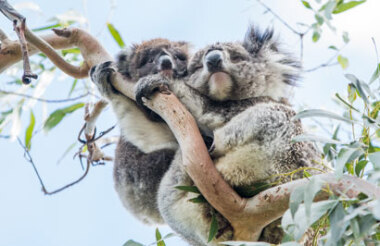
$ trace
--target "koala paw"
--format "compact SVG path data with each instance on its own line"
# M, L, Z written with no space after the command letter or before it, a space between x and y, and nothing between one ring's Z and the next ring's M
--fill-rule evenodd
M155 75L147 76L139 80L136 86L136 102L138 106L140 106L145 113L147 117L153 121L163 121L161 117L157 114L144 105L144 98L149 100L153 95L153 94L157 92L166 93L170 93L169 90L169 83L168 79L158 74Z
M137 85L136 92L136 100L137 104L143 107L144 107L144 103L143 98L145 98L149 100L156 92L166 93L170 93L169 90L169 82L165 77L161 76L148 76L139 80Z
M104 96L109 98L111 95L117 93L117 91L112 85L111 77L112 75L116 70L114 66L114 62L109 61L93 66L90 71L90 76L92 80L96 85L100 93Z

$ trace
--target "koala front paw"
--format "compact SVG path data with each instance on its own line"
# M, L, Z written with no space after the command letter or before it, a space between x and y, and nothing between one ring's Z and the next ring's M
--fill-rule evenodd
M116 93L118 93L116 89L112 86L112 74L115 73L116 69L113 62L112 61L108 61L103 63L93 66L90 71L90 76L92 80L96 85L98 89L102 96L109 98L111 96Z
M163 121L161 117L157 114L144 105L144 98L149 100L156 92L166 93L170 93L169 90L169 82L165 77L158 75L152 75L140 79L137 84L136 87L136 102L138 106L140 106L145 113L148 118L154 121Z
M169 92L169 82L165 77L152 75L153 76L148 76L143 78L138 81L136 91L136 101L139 106L144 107L145 107L144 103L143 98L145 98L149 100L156 92L167 93Z

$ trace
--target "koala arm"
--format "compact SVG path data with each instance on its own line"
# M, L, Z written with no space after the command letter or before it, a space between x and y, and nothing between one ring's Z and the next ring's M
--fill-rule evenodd
M214 141L212 149L212 155L218 156L222 155L234 147L241 146L253 141L264 144L270 142L274 144L281 144L285 141L291 141L292 136L296 135L296 131L300 130L296 122L291 119L294 113L289 107L278 103L259 103L249 108L238 114L222 127L215 130L214 133Z

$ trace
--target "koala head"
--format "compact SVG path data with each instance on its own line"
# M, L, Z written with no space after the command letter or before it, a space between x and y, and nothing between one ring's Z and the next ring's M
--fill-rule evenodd
M250 26L243 42L216 43L196 52L189 62L189 78L186 83L191 87L213 100L219 101L232 100L239 100L261 96L269 96L276 100L287 97L289 88L294 85L299 76L300 68L300 64L288 54L280 51L277 43L273 37L273 31L267 30L263 33L252 26Z
M130 48L119 53L117 57L117 64L119 72L133 81L135 81L147 75L161 73L170 78L180 78L187 75L188 48L188 44L184 42L174 42L164 39L152 39L152 40L143 42L140 44L134 45Z

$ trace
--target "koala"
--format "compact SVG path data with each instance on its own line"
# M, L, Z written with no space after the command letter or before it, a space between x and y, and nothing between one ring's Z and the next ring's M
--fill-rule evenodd
M146 77L137 84L136 100L140 105L162 86L167 86L181 101L193 115L203 133L212 137L213 141L210 153L217 169L228 183L235 189L253 185L258 182L273 182L276 174L285 173L301 167L314 166L313 160L320 159L317 151L311 143L300 142L294 143L290 140L303 132L300 120L292 120L295 113L286 100L299 77L300 65L296 60L286 53L280 50L278 42L273 38L273 31L268 30L261 32L251 25L243 42L225 43L216 43L196 52L189 62L189 75L183 79L183 83L174 82L159 75ZM220 242L233 239L233 231L228 221L219 214L207 203L195 203L188 201L198 195L180 190L176 186L193 186L193 182L182 166L181 151L178 150L169 169L165 174L160 184L157 200L161 214L169 226L193 245L216 245ZM278 227L279 221L276 221L263 230L260 240L275 243L281 242L282 232ZM212 215L215 214L219 227L218 235L211 242L207 242Z
M111 104L116 115L121 136L115 151L114 172L114 178L115 188L124 206L136 217L143 222L149 224L160 224L164 222L158 210L156 196L160 181L168 168L178 147L176 140L167 125L156 115L151 111L141 110L135 102L123 95L114 88L111 83L112 75L116 70L125 76L127 83L137 83L140 79L153 74L160 74L174 80L183 78L187 74L188 46L186 42L174 42L164 39L153 39L134 46L119 53L116 63L112 62L106 62L93 67L90 71L90 76L100 92Z

